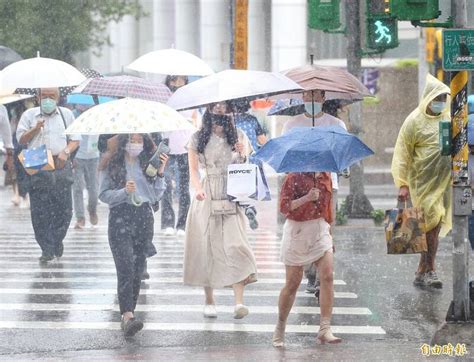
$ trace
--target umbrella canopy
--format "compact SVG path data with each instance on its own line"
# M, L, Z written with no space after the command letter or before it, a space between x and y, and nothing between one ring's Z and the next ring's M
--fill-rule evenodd
M267 114L269 116L293 116L298 115L304 113L305 110L303 101L299 99L286 99L282 100L277 100L273 106L269 110Z
M79 93L93 95L115 97L127 97L159 102L166 103L171 95L171 91L163 84L154 82L137 77L125 75L120 75L118 76L108 76L100 78L96 78L88 79L73 90L72 94Z
M104 77L100 73L93 69L87 68L81 68L79 71L87 78L91 78ZM19 94L36 95L38 90L37 88L16 88L15 93ZM64 97L71 93L75 86L67 86L63 87L59 87L60 97Z
M339 126L330 126L328 127L304 127L294 128L282 136L272 139L268 142L256 153L255 157L266 162L278 172L340 172L360 160L373 154L373 151L355 136L349 133Z
M4 46L0 46L0 70L4 69L7 66L13 63L23 59L20 55L10 48Z
M0 94L0 104L7 104L16 102L24 100L30 98L34 97L33 95L15 94L10 94L12 95L7 95L1 96Z
M206 76L214 73L214 71L200 58L190 53L181 50L173 49L164 49L162 50L152 51L138 58L130 64L127 68L133 70L141 72L162 74L169 75L196 76Z
M327 99L334 99L361 100L366 96L372 96L367 87L354 76L344 69L336 67L313 65L307 65L294 68L281 72L285 75L300 85L305 90L324 90L329 93L326 96Z
M84 75L71 65L59 60L48 58L37 57L18 61L4 68L2 72L2 88L14 89L19 88L49 88L78 85L86 79Z
M176 111L162 103L133 98L124 98L97 105L81 114L66 130L65 134L79 134L86 135L109 134L150 133L157 132L166 132L187 129L194 129L190 122L186 120L183 116Z
M177 110L183 110L202 107L217 102L233 100L245 100L249 101L273 95L291 92L302 91L302 88L294 82L281 74L261 71L237 70L226 70L200 79L178 89L168 101L168 105Z

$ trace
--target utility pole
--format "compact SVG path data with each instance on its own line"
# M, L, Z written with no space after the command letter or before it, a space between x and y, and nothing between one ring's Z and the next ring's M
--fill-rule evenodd
M452 232L453 246L453 300L449 309L447 317L447 321L467 321L470 317L469 280L469 251L467 235L468 216L471 212L471 191L468 174L467 116L467 93L468 71L463 70L451 72L451 80L450 84L452 101L451 108L451 117L453 141L452 164L453 186L453 228ZM467 20L466 0L451 0L451 10L454 22L454 28L459 29L466 28Z
M360 8L360 1L345 0L345 8L347 32L347 68L350 73L354 75L357 79L361 79L361 60L362 56L361 35ZM351 167L350 188L350 194L346 200L346 204L349 217L362 218L369 218L373 207L364 192L364 174L362 160ZM363 130L361 113L362 109L361 102L356 102L350 106L349 119L351 127L350 132L359 137Z

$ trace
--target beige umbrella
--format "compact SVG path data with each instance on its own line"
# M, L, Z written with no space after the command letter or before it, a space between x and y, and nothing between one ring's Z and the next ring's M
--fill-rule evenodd
M327 92L326 99L344 99L354 101L361 100L367 96L373 96L365 85L346 70L342 68L316 65L306 65L286 70L281 73L294 81L307 91L316 90L323 90Z

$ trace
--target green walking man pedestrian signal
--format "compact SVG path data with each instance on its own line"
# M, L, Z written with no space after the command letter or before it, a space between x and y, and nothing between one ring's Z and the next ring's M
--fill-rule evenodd
M390 34L390 30L387 26L383 25L382 21L378 20L373 24L376 26L375 34L379 36L375 41L377 43L381 43L390 44L392 39L392 37Z

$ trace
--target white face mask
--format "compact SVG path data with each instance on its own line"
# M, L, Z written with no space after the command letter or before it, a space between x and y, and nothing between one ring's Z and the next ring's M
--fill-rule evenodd
M129 155L130 157L135 158L143 151L143 144L141 143L127 143L125 150Z
M312 115L316 115L321 112L322 108L322 103L317 102L311 103L313 102L305 102L304 104L305 108L305 112L311 115ZM313 113L313 103L314 105L314 114Z

